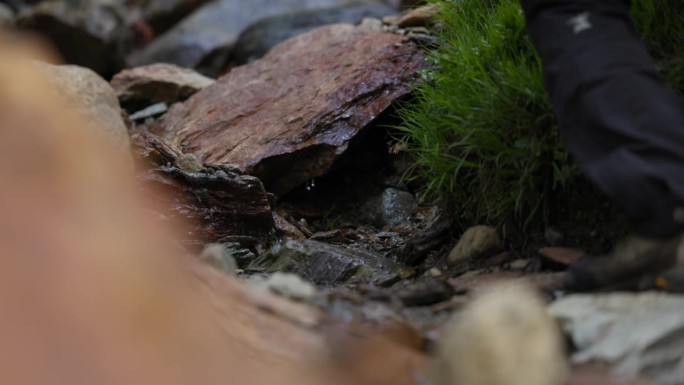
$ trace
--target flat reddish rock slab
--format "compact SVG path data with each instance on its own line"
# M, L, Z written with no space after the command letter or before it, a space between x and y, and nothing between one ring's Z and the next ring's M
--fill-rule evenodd
M539 250L538 253L544 258L548 260L559 264L567 267L573 264L581 259L587 255L582 251L564 248L556 247L547 247Z
M489 273L481 271L471 271L450 280L449 282L453 287L456 294L465 294L482 287L504 281L523 281L528 283L539 290L545 292L551 292L563 289L563 273L542 273L526 274L521 272L507 271L502 271Z
M411 91L409 84L418 70L426 66L423 54L414 44L404 42L405 37L344 24L338 24L320 28L280 44L262 59L235 69L210 86L195 94L184 103L174 106L157 125L155 130L187 153L193 153L206 163L231 163L239 165L246 173L259 177L270 192L280 195L311 179L326 174L337 156L345 151L351 139L395 100Z
M453 287L456 294L465 294L479 287L496 283L502 281L518 279L524 275L519 272L498 272L488 273L481 271L471 271L454 278L449 281Z

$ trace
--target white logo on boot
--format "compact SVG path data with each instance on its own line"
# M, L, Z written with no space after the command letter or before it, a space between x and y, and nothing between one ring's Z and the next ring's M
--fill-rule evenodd
M578 34L593 27L589 20L590 12L584 12L572 18L567 21L567 25L572 26L574 34Z

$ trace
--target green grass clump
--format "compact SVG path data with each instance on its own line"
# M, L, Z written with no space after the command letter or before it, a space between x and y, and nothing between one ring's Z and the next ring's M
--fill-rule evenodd
M437 32L440 44L429 56L435 67L422 73L425 82L417 87L415 100L399 111L403 124L399 128L409 152L414 156L415 164L408 177L424 182L424 196L428 198L445 198L455 201L465 223L487 223L506 226L515 232L530 231L530 224L542 230L550 210L563 204L562 199L577 185L578 173L560 139L552 108L543 84L541 63L531 42L526 35L524 15L517 0L431 0L442 7L438 17L441 26ZM684 90L684 12L678 11L684 7L682 0L639 0L634 2L635 19L660 67L678 91Z
M553 189L563 187L576 173L568 161L568 155L560 143L552 109L543 85L540 62L526 34L524 16L516 1L498 0L438 1L442 7L439 17L442 26L438 35L442 43L430 56L436 66L423 74L427 81L417 89L417 100L399 112L404 124L400 130L406 135L406 143L416 161L412 176L427 180L424 192L427 197L447 197L457 203L465 219L471 222L486 222L497 224L512 222L524 227L532 221Z
M680 95L684 95L684 1L678 0L635 0L632 4L632 14L643 39L649 48L659 67L671 85L678 91Z

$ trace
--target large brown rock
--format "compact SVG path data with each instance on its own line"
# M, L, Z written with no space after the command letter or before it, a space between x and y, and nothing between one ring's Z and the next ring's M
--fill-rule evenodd
M417 70L425 65L423 53L400 36L345 24L338 24L320 28L281 43L262 59L235 69L212 85L194 95L184 103L174 106L156 126L156 131L186 152L193 153L207 163L236 163L247 173L259 177L270 192L281 195L310 179L324 175L330 168L337 156L345 152L351 139L396 99L411 92L410 82Z

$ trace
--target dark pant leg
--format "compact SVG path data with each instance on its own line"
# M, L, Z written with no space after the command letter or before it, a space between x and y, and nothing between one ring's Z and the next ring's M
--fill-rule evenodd
M658 74L651 58L637 35L630 14L629 6L625 0L523 0L528 26L528 31L543 61L545 81L560 125L562 137L582 171L608 195L630 218L634 231L641 236L663 238L684 230L684 117L684 111L677 96Z

